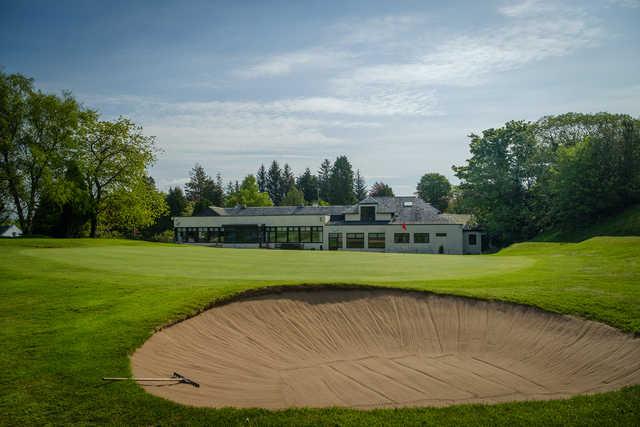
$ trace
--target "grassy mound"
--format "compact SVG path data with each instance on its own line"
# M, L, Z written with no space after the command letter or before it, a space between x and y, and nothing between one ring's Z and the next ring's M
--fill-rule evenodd
M513 403L490 406L469 405L438 409L379 410L367 412L345 409L267 411L263 410L200 409L181 406L150 395L133 383L101 384L100 377L130 375L129 355L153 333L153 329L196 313L214 300L256 287L310 283L383 285L525 303L551 311L574 314L605 322L629 332L640 333L640 237L600 237L577 243L521 243L494 255L468 256L390 254L346 252L234 250L111 240L59 240L43 239L1 240L0 289L0 361L4 369L0 392L0 425L97 423L134 424L222 424L263 425L366 424L370 425L445 424L457 425L498 424L622 424L635 425L640 417L640 387L562 401Z
M553 231L542 234L534 239L536 241L561 242L579 242L597 236L640 236L640 204L626 209L622 212L615 214L610 217L584 229L580 229L570 232L563 232Z

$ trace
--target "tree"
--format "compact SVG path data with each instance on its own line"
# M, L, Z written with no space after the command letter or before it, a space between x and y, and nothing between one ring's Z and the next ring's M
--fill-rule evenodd
M271 200L277 207L280 203L283 197L282 191L283 181L282 172L278 163L275 159L269 168L267 173L266 188Z
M355 195L353 189L354 174L353 173L352 167L346 156L340 156L336 158L331 170L329 181L331 190L328 196L328 201L333 205L347 205L355 203Z
M87 188L78 161L70 160L66 166L65 177L65 193L64 197L57 196L49 192L45 193L34 216L33 225L33 233L41 234L59 237L77 237L81 236L87 222L90 218L90 203Z
M513 121L498 129L489 129L482 132L482 136L470 134L471 142L470 147L471 157L465 166L452 168L461 181L459 188L466 205L481 224L489 230L495 243L500 244L529 239L539 232L536 222L532 221L534 200L532 188L536 184L539 173L538 164L539 152L533 133L533 127L529 122Z
M168 206L168 214L173 217L178 216L182 216L187 214L188 206L188 201L185 196L181 188L177 186L175 187L170 187L166 196L165 200Z
M154 179L146 175L141 179L135 180L128 185L119 187L107 195L105 207L101 214L100 232L109 234L118 233L131 238L145 237L144 230L154 225L158 219L168 213L168 207L164 195L157 190Z
M283 198L288 193L295 185L295 176L289 165L286 162L282 171L282 183L280 191Z
M372 197L393 197L394 195L392 188L388 185L382 182L375 182L370 191L369 194Z
M270 206L274 205L266 192L260 192L256 179L253 175L247 175L239 186L238 189L228 196L227 201L227 206L231 207L236 206Z
M186 198L194 204L193 214L196 215L209 206L222 206L224 203L224 191L222 187L222 179L218 174L216 182L208 175L200 164L196 164L190 173L190 179L185 185Z
M311 203L318 200L318 195L319 190L318 183L318 178L312 174L309 168L306 168L304 172L297 180L297 186L303 194L304 199L307 203Z
M443 175L438 173L427 173L423 175L418 183L416 188L418 196L442 212L447 208L451 192L451 185L447 178Z
M75 141L74 136L80 111L79 105L70 95L65 93L60 97L35 91L32 86L32 80L18 74L8 75L0 72L0 175L6 186L21 227L25 234L32 233L33 219L45 192L51 197L65 196L64 169L66 161L72 157Z
M357 169L355 178L354 179L354 193L357 201L360 201L366 198L367 194L367 188L364 179L361 175L359 169Z
M285 196L282 201L282 206L300 206L304 205L305 200L304 195L296 186L292 186L288 192Z
M320 199L325 201L329 200L331 191L331 184L330 182L332 165L329 159L324 159L322 163L318 172L318 183L320 195Z
M266 192L267 190L267 173L263 163L260 167L259 169L258 169L256 177L258 186L260 192Z
M155 200L150 200L146 193L149 189L146 170L155 161L156 155L155 141L153 137L145 136L142 132L142 128L125 118L120 118L114 121L99 121L96 113L89 113L84 115L79 133L80 144L77 156L89 197L90 211L90 237L96 237L100 218L107 208L113 210L116 205L128 210L118 217L126 220L128 226L143 224L146 220L138 221L140 212L157 214L152 205L156 207ZM133 220L134 215L137 219Z

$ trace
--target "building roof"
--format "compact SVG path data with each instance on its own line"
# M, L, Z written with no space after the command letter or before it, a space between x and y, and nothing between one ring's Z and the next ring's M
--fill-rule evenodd
M212 206L202 212L198 216L215 216L226 217L249 216L279 216L302 215L326 215L331 216L331 224L364 224L360 221L348 221L344 218L344 214L358 214L360 205L376 205L378 214L391 214L390 220L380 221L375 221L374 224L456 224L463 225L467 229L473 227L471 215L453 214L440 213L435 207L416 196L382 197L373 197L369 196L357 204L348 206L296 206L246 207L238 206L231 208L225 208Z
M246 207L238 206L231 208L224 208L212 206L197 216L278 216L301 215L342 215L348 206L281 206L259 207Z

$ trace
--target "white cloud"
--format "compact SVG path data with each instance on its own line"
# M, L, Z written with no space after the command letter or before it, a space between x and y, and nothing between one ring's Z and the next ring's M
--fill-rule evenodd
M520 19L501 28L490 28L472 35L466 34L455 36L432 50L408 61L363 66L333 79L335 89L340 93L358 93L368 91L373 86L399 87L408 88L431 87L439 85L460 87L477 85L491 78L495 73L517 69L531 63L549 58L567 55L581 48L592 46L598 43L602 37L601 30L582 15L556 14L544 18Z
M312 49L289 52L275 55L260 60L247 68L236 70L235 74L240 77L246 78L269 77L285 75L295 71L313 68L329 69L343 66L349 59L350 55L344 52L324 49Z
M497 10L503 15L511 17L516 17L529 16L548 12L554 9L554 5L550 4L543 0L521 0L519 1L511 1L500 6Z

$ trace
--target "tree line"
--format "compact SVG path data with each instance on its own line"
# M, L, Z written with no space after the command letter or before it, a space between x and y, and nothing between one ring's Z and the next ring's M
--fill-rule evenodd
M48 94L34 88L33 80L18 74L6 74L0 70L0 216L4 223L14 217L25 234L42 234L62 236L73 236L85 234L95 238L98 234L129 233L152 224L167 210L164 198L156 189L154 183L146 171L154 162L158 153L154 138L144 135L141 127L123 117L111 121L103 120L97 112L83 107L68 92L61 95Z
M544 232L560 231L565 232L582 228L640 202L640 121L628 115L604 113L592 114L567 113L562 115L544 117L535 122L511 121L499 128L484 130L480 135L470 134L470 157L465 164L452 167L461 183L452 191L453 210L474 214L478 222L485 227L494 242L499 245L526 240Z
M202 165L195 165L184 188L174 187L166 193L159 191L148 171L158 155L154 137L144 135L141 127L124 117L105 121L97 111L81 106L70 93L49 94L35 88L32 80L19 74L6 74L0 70L0 224L16 222L26 235L40 234L63 237L90 236L116 236L171 240L172 216L200 214L210 206L350 205L367 197L394 196L393 188L382 182L375 182L369 189L359 169L354 170L347 156L341 155L334 160L324 159L315 173L308 167L297 176L288 164L275 160L239 181L224 184L221 175L209 176ZM587 226L640 201L640 120L627 115L606 113L590 114L568 113L544 117L534 122L512 121L470 136L470 158L462 165L452 166L459 183L455 187L440 173L425 173L417 183L416 194L443 212L471 213L497 246L529 239L542 232L575 230Z

